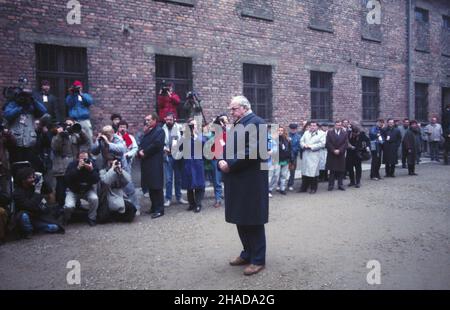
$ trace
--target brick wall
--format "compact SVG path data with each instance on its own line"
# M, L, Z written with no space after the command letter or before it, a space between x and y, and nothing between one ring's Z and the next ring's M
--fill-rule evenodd
M368 29L362 17L368 11L361 0L305 1L237 0L206 0L182 1L185 5L160 1L135 1L115 0L105 1L81 0L81 25L68 25L66 21L67 10L65 1L36 1L0 0L0 34L3 39L0 48L0 86L6 86L16 81L19 75L26 75L35 83L35 63L34 42L70 46L83 46L87 48L90 91L97 101L92 110L95 125L107 123L112 112L121 112L134 129L140 124L144 114L153 110L155 103L155 54L193 57L193 87L201 94L207 119L225 110L231 97L242 92L242 63L272 64L274 121L285 125L310 116L310 70L321 70L333 72L333 117L361 120L361 75L380 77L380 117L403 117L407 115L406 0L382 0L382 25L375 29ZM430 53L415 52L416 63L414 73L420 79L427 79L430 84L430 113L439 113L441 85L450 85L449 72L449 58L441 55L442 14L450 14L450 5L446 0L427 1L430 12ZM122 32L123 24L132 30L128 35ZM367 40L370 33L378 40Z

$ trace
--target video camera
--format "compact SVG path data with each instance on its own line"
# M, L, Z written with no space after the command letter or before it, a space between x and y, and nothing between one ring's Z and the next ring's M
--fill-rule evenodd
M3 95L7 100L7 102L14 101L18 104L21 105L33 104L33 99L31 90L25 89L25 87L28 83L28 82L27 78L22 77L18 79L19 85L17 86L5 87L3 90Z
M82 128L80 124L78 123L74 123L73 125L69 125L64 122L62 123L60 123L55 127L59 128L63 128L63 134L67 136L73 134L80 134L82 130Z
M164 79L161 84L162 86L161 91L161 95L166 96L170 95L169 94L170 88L169 82L168 84Z

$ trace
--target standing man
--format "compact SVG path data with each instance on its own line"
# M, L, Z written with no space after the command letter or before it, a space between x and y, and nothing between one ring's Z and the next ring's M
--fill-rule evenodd
M244 249L239 256L229 263L233 266L249 265L244 269L244 275L254 275L265 268L266 240L264 226L268 221L269 204L268 199L268 171L260 169L262 160L259 155L254 159L250 159L248 155L252 152L258 152L258 143L268 143L259 139L262 139L259 125L265 124L264 120L257 116L252 112L250 103L246 97L238 96L231 99L229 109L235 121L234 125L242 125L240 129L230 133L234 135L235 143L229 144L231 137L227 138L226 152L231 153L227 148L232 148L232 156L218 162L219 169L223 172L225 189L225 215L226 221L237 225L237 229ZM258 134L256 141L249 135L245 135L244 150L237 150L237 131L242 130L250 125L255 126ZM247 155L242 158L242 153Z
M153 114L145 116L144 135L141 141L138 153L139 158L142 160L141 165L141 185L143 189L148 190L151 202L151 207L150 214L153 219L160 217L164 215L164 194L163 190L164 184L164 174L163 170L164 154L164 148L165 134L162 128L158 126L158 117L156 113L151 113Z
M291 162L289 163L289 167L290 173L288 183L288 189L289 191L293 191L294 180L295 178L295 174L297 166L297 162L298 156L300 152L300 141L301 137L299 133L298 132L298 125L293 123L289 125L290 132L289 133L288 137L291 144Z
M59 107L57 103L56 98L53 94L50 93L51 86L49 80L43 80L41 83L41 89L33 93L34 100L41 102L46 107L48 115L50 113L52 123L60 122L64 122L65 114L64 107Z
M409 129L406 132L402 140L402 148L403 154L407 154L405 156L407 160L408 168L408 174L413 176L417 175L415 172L415 166L417 159L418 150L420 147L417 140L417 135L421 136L420 135L420 130L417 121L411 120Z
M90 107L94 102L92 97L87 93L83 93L83 84L78 80L74 82L69 90L70 94L66 98L66 104L68 111L69 116L81 125L83 130L89 138L89 146L93 145L92 144L93 133L90 118Z
M410 122L408 118L404 118L402 126L398 126L398 128L401 134L401 136L402 142L405 135L409 128L410 124ZM398 155L401 156L402 166L402 168L406 168L406 164L407 154L403 151L402 144L401 144L399 148Z
M164 169L166 181L165 184L165 198L164 207L169 207L172 199L173 184L175 188L175 194L177 202L181 204L187 204L186 200L182 199L181 187L182 179L182 159L177 160L173 158L171 150L176 143L181 140L181 127L175 120L173 112L169 112L165 119L165 123L162 128L165 134L164 151Z
M348 146L348 133L342 129L342 121L336 121L334 129L327 132L326 141L326 147L328 151L327 156L326 166L329 171L330 169L330 174L328 187L328 191L333 191L336 178L338 181L338 189L344 191L346 190L343 186L343 179L346 168L345 161L345 152Z
M425 131L428 137L428 140L430 149L430 153L431 161L434 161L439 162L439 143L440 143L443 136L443 132L442 127L441 125L437 123L437 118L432 116L430 124L426 126Z
M398 128L395 127L395 123L393 119L389 119L387 128L384 130L383 135L384 144L383 145L383 162L385 165L386 174L385 177L395 177L395 167L398 161L398 149L401 143L401 134Z
M378 119L376 125L370 129L369 135L370 143L370 147L372 155L371 166L370 178L377 181L381 179L380 172L381 163L382 159L383 145L384 141L383 136L384 119Z

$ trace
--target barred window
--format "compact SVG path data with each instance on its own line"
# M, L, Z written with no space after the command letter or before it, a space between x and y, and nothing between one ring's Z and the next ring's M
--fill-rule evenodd
M51 93L57 98L56 100L62 115L57 116L57 118L64 118L67 114L65 106L65 98L68 94L68 90L75 80L80 80L83 84L84 91L88 91L88 86L87 55L86 48L74 47L67 47L43 44L35 44L36 60L36 73L37 89L40 89L41 81L46 80L50 81Z
M187 92L192 91L192 59L190 58L161 55L155 55L156 79L156 85L155 104L157 110L157 97L161 87L162 81L171 82L174 86L174 91L180 98L180 104L177 109L178 119L184 121L186 117L183 107Z
M379 90L379 79L371 77L362 77L362 119L368 121L373 121L378 119L379 115L379 103L380 99Z
M311 119L315 120L324 121L332 121L332 73L326 72L311 71L311 78L310 82L311 92Z
M250 101L253 111L259 116L267 121L271 121L272 117L272 70L271 66L250 64L243 64L243 92L245 97Z
M425 121L425 123L428 119L428 84L420 83L415 83L415 119L419 121Z

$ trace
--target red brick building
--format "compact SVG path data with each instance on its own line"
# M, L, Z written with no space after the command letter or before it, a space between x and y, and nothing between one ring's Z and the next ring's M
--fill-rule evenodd
M134 127L140 124L144 115L155 109L158 86L162 79L173 81L179 94L184 97L187 90L195 89L200 95L207 119L226 110L231 96L243 93L248 96L257 114L284 125L304 117L328 121L343 117L369 124L378 117L410 117L425 120L432 115L440 115L443 103L450 103L450 2L446 0L296 0L186 0L160 1L88 0L54 1L0 0L0 33L2 40L0 47L0 87L13 85L20 76L26 76L35 87L41 79L49 79L61 105L67 88L75 78L84 81L96 101L92 109L94 125L108 123L111 112L120 112ZM381 4L381 24L369 24L366 18L377 1ZM79 24L67 22L78 18L73 5L78 3L80 7Z

